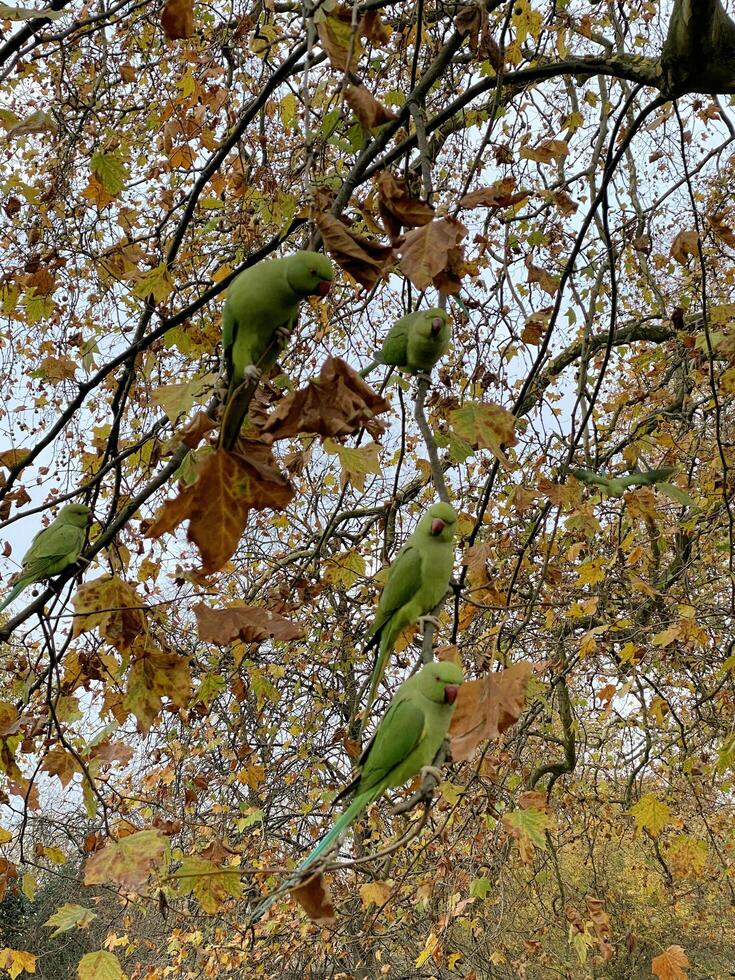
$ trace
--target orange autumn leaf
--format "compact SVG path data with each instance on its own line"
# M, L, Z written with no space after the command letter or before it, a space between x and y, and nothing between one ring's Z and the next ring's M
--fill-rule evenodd
M661 980L687 980L688 975L685 971L690 965L684 950L680 945L671 945L662 953L653 959L651 965L652 973Z
M331 897L329 888L322 874L317 874L298 887L291 890L291 894L302 907L310 919L320 924L332 924L336 919L335 912Z
M233 606L223 609L213 609L201 603L193 607L197 622L199 638L204 641L225 645L239 639L245 642L259 643L270 639L289 641L302 638L305 634L305 628L266 608L254 606Z
M324 241L325 247L334 260L361 285L370 290L388 271L393 259L393 248L374 239L369 239L352 231L345 222L327 212L318 212L315 216L315 220Z
M497 740L501 734L517 721L524 709L527 687L533 665L528 661L521 661L499 672L490 674L482 678L466 682L460 687L449 731L451 755L455 761L464 761L469 759L480 744L487 739Z
M193 0L167 0L161 15L161 25L168 39L173 40L191 37L194 33L193 14Z

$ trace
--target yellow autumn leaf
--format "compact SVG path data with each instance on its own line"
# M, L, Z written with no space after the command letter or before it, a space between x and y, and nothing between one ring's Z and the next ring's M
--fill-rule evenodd
M7 948L0 949L0 969L8 972L10 976L11 980L14 980L24 971L31 974L36 972L36 956L28 952L5 947Z
M439 946L439 942L438 938L434 932L431 932L427 938L424 948L415 961L415 965L418 969L423 966L433 954Z
M668 806L659 800L652 794L646 794L627 812L635 818L637 830L646 829L654 836L656 836L671 822L672 814Z

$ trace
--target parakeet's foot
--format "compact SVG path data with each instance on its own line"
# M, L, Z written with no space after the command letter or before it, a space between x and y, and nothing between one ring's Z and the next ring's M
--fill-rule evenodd
M420 772L422 783L430 774L436 781L438 783L442 781L442 773L438 768L432 765L428 765L421 768Z
M248 365L243 372L243 383L248 384L260 382L263 371L255 365Z
M431 384L431 374L427 372L417 372L415 376L418 381L424 381L428 384Z
M229 386L225 384L215 387L213 393L213 397L217 402L221 404L225 402L229 391Z
M435 617L430 615L420 617L417 621L418 625L422 631L425 629L425 624L429 623L435 627L438 631L440 627L440 621Z
M274 336L280 347L285 347L288 343L292 335L292 331L287 327L283 326L275 329Z

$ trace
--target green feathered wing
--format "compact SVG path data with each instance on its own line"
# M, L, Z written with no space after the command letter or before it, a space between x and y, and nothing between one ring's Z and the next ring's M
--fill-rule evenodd
M45 529L38 533L22 560L22 570L10 593L0 605L0 612L8 605L29 585L56 574L77 560L83 547L85 536L85 528L68 523L60 517Z

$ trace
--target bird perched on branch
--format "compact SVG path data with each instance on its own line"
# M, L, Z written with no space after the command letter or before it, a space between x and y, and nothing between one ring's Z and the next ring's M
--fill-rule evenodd
M91 508L82 504L68 504L62 508L54 521L47 527L36 534L30 547L21 560L22 568L15 578L15 583L11 591L0 606L0 610L4 609L29 585L59 573L78 559L84 544L86 529L91 520Z
M453 538L458 515L449 503L440 502L431 506L421 518L416 528L389 566L387 579L370 632L366 652L374 646L378 648L371 677L369 691L363 717L365 723L396 639L402 630L429 615L444 597L447 591L454 561Z
M296 885L302 873L314 864L343 834L368 805L378 799L387 789L404 784L416 775L426 770L436 773L432 765L447 734L459 688L463 681L462 671L456 664L449 662L432 662L425 665L398 688L372 739L366 747L358 762L359 774L336 799L353 794L353 800L324 837L302 862L297 871L280 890ZM254 911L253 921L259 920L277 896L272 894Z
M448 349L451 335L448 316L444 310L437 307L413 312L395 321L385 339L378 357L379 362L412 373L429 373Z
M575 468L568 471L579 481L589 485L598 485L610 495L616 497L622 497L627 489L637 486L649 486L667 482L675 472L675 468L662 468L645 471L635 471L624 477L601 476L585 469Z
M224 357L228 382L228 391L221 428L220 443L225 449L231 449L236 441L256 385L264 372L273 366L296 326L301 302L309 295L325 296L329 291L333 276L332 264L324 254L311 251L299 251L288 257L264 260L241 272L229 286L223 313L222 333Z

